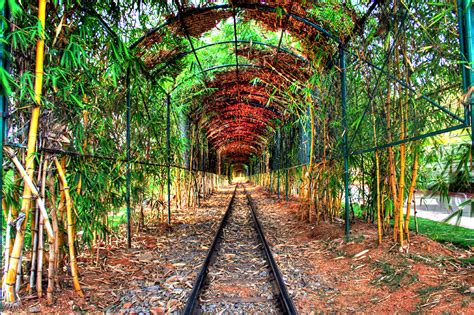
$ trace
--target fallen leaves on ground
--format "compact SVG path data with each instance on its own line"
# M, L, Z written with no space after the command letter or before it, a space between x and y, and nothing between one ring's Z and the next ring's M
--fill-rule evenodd
M300 313L305 314L313 312L334 312L391 313L432 312L437 313L450 312L470 313L474 308L473 295L467 291L474 285L474 274L472 265L464 266L460 259L472 257L473 252L449 247L433 241L422 235L412 235L408 252L399 252L399 246L391 241L389 236L385 237L382 246L378 246L376 225L359 220L351 224L351 241L345 242L343 222L312 224L298 220L298 211L299 205L297 201L280 201L260 188L250 189L258 207L258 214L275 257L285 279L290 293Z

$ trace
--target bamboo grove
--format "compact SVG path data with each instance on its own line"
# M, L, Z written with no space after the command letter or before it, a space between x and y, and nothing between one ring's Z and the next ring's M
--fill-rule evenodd
M350 215L353 220L357 210L367 220L377 224L379 243L388 234L404 248L408 247L410 211L404 216L404 208L411 208L415 189L420 187L436 189L437 183L429 182L425 177L423 184L416 186L420 163L430 162L434 158L422 149L430 140L419 136L443 130L460 123L444 112L431 107L433 102L428 95L462 118L465 103L469 98L468 94L463 93L461 71L458 63L448 64L447 60L462 60L458 42L456 8L453 3L439 3L436 9L427 7L425 3L411 3L399 2L379 13L386 18L366 36L374 41L370 43L354 41L351 45L366 48L360 54L349 57L347 63L352 65L349 72L348 135L351 147L350 162L351 177L355 186L350 192L351 203ZM322 69L305 109L300 111L298 124L288 123L274 138L267 155L253 160L256 181L280 195L297 196L301 201L300 218L312 222L332 221L345 214L340 211L344 193L344 184L340 179L344 171L341 114L339 70L332 72ZM472 190L471 178L467 175L472 168L472 146L461 145L464 158L457 177L443 183L445 187L459 184L464 192ZM300 104L305 104L304 96L300 96ZM429 28L420 21L430 21ZM438 38L433 38L432 33L440 34ZM377 65L378 70L371 69L373 65ZM441 36L444 42L437 42ZM414 91L410 86L418 86ZM369 62L357 62L362 59Z
M454 129L469 133L469 69L463 35L468 25L463 18L470 1L375 1L371 4L355 1L270 1L262 12L258 12L260 1L232 1L220 7L213 1L40 1L36 3L10 0L2 3L2 79L5 120L3 118L2 228L4 232L2 293L7 306L20 302L22 294L36 294L52 303L66 281L70 281L78 295L82 295L77 257L103 243L129 236L154 221L172 223L174 209L190 209L231 178L232 170L246 170L253 181L280 195L300 197L299 218L313 222L353 219L359 213L378 229L379 242L390 238L407 248L409 215L404 215L404 207L410 207L413 193L425 176L419 167L435 158L422 150L431 136ZM472 190L468 173L472 168L472 145L461 149L463 165L450 185ZM234 111L245 112L245 118L233 115Z

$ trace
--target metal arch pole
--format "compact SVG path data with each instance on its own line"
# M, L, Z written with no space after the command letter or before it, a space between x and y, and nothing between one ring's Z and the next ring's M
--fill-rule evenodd
M3 210L3 148L4 140L6 137L7 126L8 112L8 98L6 88L2 87L0 90L1 95L0 100L0 167L0 214L1 218L0 223L0 236L3 236L3 227L4 221ZM2 14L5 18L1 26L3 37L8 34L9 30L9 26L7 21L9 20L9 13L8 4L6 3L2 10ZM8 57L5 53L6 48L2 41L0 44L0 66L8 71ZM0 249L3 254L3 242L0 242ZM3 260L2 258L0 265L3 271Z
M170 102L171 104L170 94L167 94L166 99L166 139L167 161L167 196L168 218L168 224L171 224L171 166L170 168L171 162L171 158L170 135Z
M130 68L128 66L126 76L126 107L127 105L126 114L126 206L127 228L127 247L130 248L132 243L131 238L132 238L131 231L131 208L130 206L131 188L130 155L130 132L131 110L131 103L130 72Z
M281 128L278 132L278 159L277 178L277 188L278 198L279 200L281 196L280 188L281 190L280 183L281 164Z
M457 6L458 14L458 24L459 40L461 56L462 61L467 62L468 57L465 39L466 35L465 36L464 13L464 5L463 1L459 1ZM468 73L468 69L467 65L462 67L462 80L463 92L467 94L469 82ZM465 109L465 113L466 124L469 124L468 111L467 113L468 108L466 105Z
M0 91L1 95L0 102L0 107L1 111L0 116L1 122L1 126L0 132L2 133L1 138L2 142L1 143L2 145L0 153L0 156L3 160L3 140L7 138L8 122L8 94L4 86ZM10 70L10 65L9 58L6 52L10 51L10 44L8 43L5 45L2 40L0 43L0 65L8 74ZM10 31L10 27L8 22L10 19L10 11L7 2L2 10L2 16L4 16L4 21L1 26L3 37L4 39L8 35ZM0 204L1 207L1 201Z
M222 4L209 7L205 7L197 8L191 12L180 12L179 15L176 15L168 19L163 23L155 27L142 36L129 46L129 49L133 49L139 45L142 41L151 36L155 33L159 31L163 28L183 18L196 14L212 11L224 9L228 9L232 8L232 4ZM336 43L341 44L341 40L339 38L339 34L335 35L321 26L312 22L308 20L304 17L291 13L283 12L285 16L291 17L321 32L322 35L335 41ZM251 4L247 5L242 4L235 6L243 9L257 9L263 12L269 12L277 14L277 9L267 5L261 4Z
M345 204L345 230L346 238L349 239L350 233L350 218L349 183L349 165L348 161L349 157L348 150L348 132L346 106L347 106L346 101L347 90L346 81L346 73L345 56L344 49L341 48L339 51L340 65L341 72L340 76L341 84L341 100L343 135L343 145L344 167Z
M264 42L248 40L228 40L226 41L221 41L207 44L197 47L195 47L195 51L197 51L218 45L233 44L237 43L257 45L273 48L277 50L285 53L291 56L300 60L306 64L309 64L308 60L304 57L295 53L294 53L287 49L282 47L278 48L278 46L273 44ZM184 57L194 52L192 50L188 50L177 55L166 62L164 66L161 67L156 71L159 72L166 68L176 60Z
M205 163L206 165L205 154L205 146L206 138L203 139L201 154L201 160L202 178L202 182L203 200L207 199L206 198L206 170Z
M202 152L202 162L201 162L203 174L203 200L207 199L206 198L206 188L207 190L206 182L207 173L206 175L207 168L206 165L207 161L205 151L206 153L206 139L204 136L202 147L203 145Z
M280 199L280 193L281 195L280 188L280 167L277 171L277 189L278 199Z
M464 0L464 12L465 32L464 36L465 36L466 45L465 49L466 49L467 60L472 68L472 64L474 61L474 45L473 41L474 15L474 6L472 0ZM468 88L472 87L474 80L474 72L471 67L467 74L469 84Z
M272 175L272 171L270 168L269 172L269 176L270 180L269 191L271 195L273 192L273 180Z
M474 8L472 0L464 0L464 17L465 25L466 55L469 66L467 76L468 81L466 86L468 92L472 89L474 82L474 72L472 68L474 64L474 47L473 42L474 18ZM473 101L472 90L469 96L468 104L470 111L471 137L471 154L474 147L474 118Z
M288 154L289 156L288 140L286 137L284 142L285 162L285 170L284 168L285 174L285 200L288 201L289 199L289 168L288 170L289 165L289 161Z

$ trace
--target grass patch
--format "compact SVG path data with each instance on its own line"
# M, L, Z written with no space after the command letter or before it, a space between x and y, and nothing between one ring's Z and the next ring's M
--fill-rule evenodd
M430 286L424 287L416 291L420 295L425 295L433 293L441 290L445 288L444 287L443 285L439 285L437 286Z
M433 255L424 256L419 254L409 253L407 257L416 262L421 262L427 265L429 265L437 268L443 265L448 266L452 266L453 264L458 265L461 267L468 268L474 266L474 257L456 258L449 256L438 255L432 256Z
M462 227L460 227L441 222L434 221L427 219L421 218L417 218L419 230L419 233L425 235L431 239L443 243L450 243L458 247L469 249L474 246L474 230ZM412 216L410 219L409 228L411 231L415 231L415 226L414 221Z
M391 290L395 290L404 286L411 284L419 280L415 274L411 274L410 269L407 263L402 264L397 266L394 266L387 262L378 261L374 263L374 267L381 269L381 274L371 281L371 284L377 285L378 284L382 284L388 286Z
M425 313L422 311L424 307L431 304L430 300L436 304L439 303L439 299L437 303L435 298L432 296L446 287L443 285L437 285L435 286L428 286L421 288L416 291L420 297L420 301L417 305L417 309L421 312L419 313Z
M458 258L458 261L460 261L463 267L469 267L474 266L474 256L472 257L462 258Z

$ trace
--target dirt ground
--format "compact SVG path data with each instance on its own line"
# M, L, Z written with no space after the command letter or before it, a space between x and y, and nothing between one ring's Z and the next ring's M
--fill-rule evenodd
M345 242L342 223L316 225L299 221L297 217L298 202L294 201L279 201L260 188L249 187L248 190L254 198L266 236L299 312L303 314L326 312L363 313L455 313L474 314L474 295L468 291L474 284L474 271L472 265L463 265L463 259L473 256L473 251L458 249L440 244L420 235L413 235L408 252L400 253L397 246L386 238L382 246L377 246L375 225L357 221L352 225L351 242ZM79 298L73 291L71 278L63 279L64 287L54 295L58 298L54 305L48 306L45 300L34 297L23 297L21 306L13 312L32 313L36 312L53 313L95 313L160 314L178 312L183 306L231 196L232 188L227 188L215 193L197 209L191 209L175 212L171 226L160 224L150 226L133 237L133 249L126 249L124 239L101 245L97 257L97 249L81 254L78 258L81 282L86 298Z
M298 203L294 201L279 201L261 189L253 189L252 194L260 198L255 198L259 211L259 217L264 227L267 239L271 244L274 255L285 278L290 292L300 313L338 312L377 313L455 313L474 314L474 295L468 291L474 284L474 267L464 266L461 260L472 256L474 252L446 246L431 240L421 235L412 235L408 252L400 253L397 245L386 238L382 246L378 246L376 226L359 220L351 225L351 242L345 242L343 223L333 224L324 223L317 225L300 222L297 218Z

